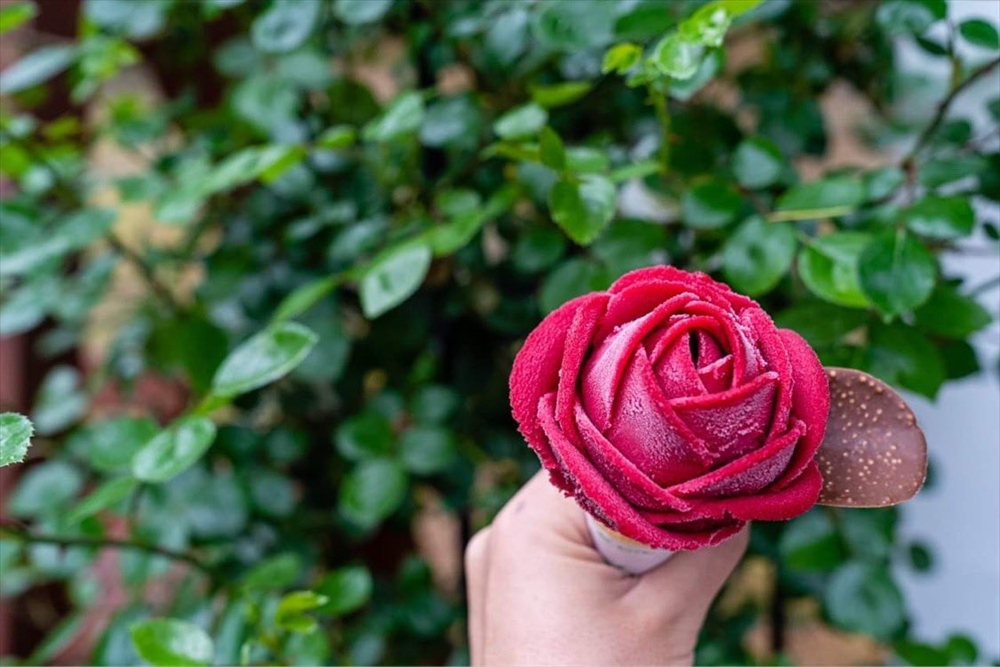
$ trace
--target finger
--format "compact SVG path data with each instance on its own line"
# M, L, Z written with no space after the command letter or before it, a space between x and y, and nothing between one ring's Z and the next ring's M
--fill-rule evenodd
M486 527L475 534L466 547L465 562L468 609L468 623L471 664L475 666L483 664L483 658L485 638L485 610L489 565L490 527Z
M639 605L653 605L668 612L676 612L688 615L699 623L723 585L740 561L747 547L749 539L749 526L718 546L676 553L665 563L641 577L629 595L636 598Z
M548 535L577 544L590 545L583 510L571 499L564 496L549 480L546 471L539 471L508 502L498 515L495 524L505 530L516 526L519 532L529 532L539 535Z

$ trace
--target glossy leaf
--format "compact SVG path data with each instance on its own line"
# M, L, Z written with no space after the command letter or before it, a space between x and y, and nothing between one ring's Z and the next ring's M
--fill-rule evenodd
M902 218L909 229L918 235L938 239L949 239L967 236L972 233L975 225L975 216L971 205L966 197L959 196L949 197L927 196L902 213Z
M216 432L215 425L206 417L186 417L176 422L153 438L138 451L132 461L132 473L139 480L154 483L164 482L175 477L196 463L205 453L213 442Z
M283 377L305 359L318 340L316 334L302 325L291 322L282 322L271 326L246 341L230 353L219 367L212 381L212 394L221 397L230 397L249 392Z
M615 213L617 197L616 189L613 183L601 176L586 175L578 183L568 180L559 180L552 189L549 199L549 205L554 221L578 244L587 245L593 241L610 222Z
M441 426L416 426L409 429L403 434L400 445L401 460L408 470L416 474L430 474L444 470L453 462L457 454L457 448L454 436L448 429Z
M38 12L36 6L33 2L26 0L18 0L18 1L7 3L2 7L0 7L0 35L12 30L35 17Z
M203 630L194 624L174 619L149 619L133 624L130 629L132 642L142 659L154 666L200 666L209 665L212 661L214 652L213 641Z
M726 226L735 219L742 205L742 200L738 193L725 183L718 180L709 180L694 185L684 193L681 203L683 220L688 226L698 229L714 229Z
M753 137L742 142L737 148L734 154L732 167L737 180L742 186L752 189L760 189L776 183L786 168L786 163L777 146L763 137Z
M345 478L340 488L339 507L341 513L347 518L365 528L373 527L393 513L406 498L408 479L406 472L398 461L382 458L363 461L356 465Z
M923 329L939 335L957 339L964 339L989 325L993 320L991 313L973 298L961 294L951 287L939 285L928 299L915 313L916 323Z
M937 276L937 262L921 243L904 232L889 232L875 238L859 256L859 276L862 289L871 302L889 317L913 310L927 300L933 290Z
M254 45L261 51L279 53L291 51L300 46L312 33L319 17L322 4L315 2L302 3L295 0L275 0L265 12L256 18L252 26L251 34Z
M7 95L17 93L41 84L64 71L73 63L77 56L77 52L74 47L60 45L43 47L21 58L12 65L0 72L0 94Z
M851 562L844 565L833 574L824 598L824 605L832 621L841 628L868 633L879 638L888 638L901 627L905 620L905 613L901 594L885 568L863 562Z
M365 272L361 279L359 289L362 307L367 318L375 318L397 306L418 290L431 265L432 252L429 246L423 243L414 243L391 249L379 257Z
M801 249L798 259L799 274L807 287L812 293L824 300L839 305L850 307L866 307L870 303L861 288L858 264L860 256L872 240L869 235L857 232L836 232L813 240Z
M722 250L723 272L728 283L735 289L750 296L759 296L774 288L791 267L798 245L795 233L786 223L768 223L757 215L742 222L724 244Z
M847 214L864 201L865 190L860 180L845 176L835 176L793 186L778 200L777 212L772 218L780 220L799 220L835 217Z
M393 0L334 0L333 7L334 15L342 21L349 24L356 25L372 23L381 20L391 7Z
M981 19L970 19L960 23L958 27L960 35L969 43L986 49L993 50L1000 49L1000 37L996 26L988 21Z
M396 98L380 117L368 123L364 128L362 133L365 140L377 142L389 142L416 133L424 119L424 104L422 95L417 92L406 92Z
M329 599L319 610L320 613L335 616L340 616L353 612L367 603L371 597L373 590L373 581L368 569L363 566L349 566L335 570L322 579L316 589Z
M136 479L128 477L121 477L108 481L97 488L80 501L66 517L66 521L71 524L77 523L86 518L115 505L126 498L137 487L138 483Z
M27 453L34 427L29 419L19 414L7 412L0 415L0 466L5 466L23 461Z
M538 133L548 120L548 115L544 108L536 104L532 103L514 109L501 116L493 125L494 132L503 139L508 140L522 139L533 136Z
M389 421L379 413L369 410L351 417L339 426L335 433L334 441L338 452L347 459L356 461L389 455L393 452L396 438Z

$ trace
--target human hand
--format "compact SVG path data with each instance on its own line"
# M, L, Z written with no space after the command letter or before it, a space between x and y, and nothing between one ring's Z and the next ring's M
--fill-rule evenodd
M605 563L593 546L582 509L572 500L564 497L540 473L527 483L499 513L492 525L477 533L466 550L471 655L472 665L662 665L691 664L696 640L709 606L745 551L748 539L747 528L718 547L676 553L666 563L637 578Z

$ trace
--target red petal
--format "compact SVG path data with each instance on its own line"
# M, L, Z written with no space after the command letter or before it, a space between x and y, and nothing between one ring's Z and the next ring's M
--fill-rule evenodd
M704 273L684 271L671 266L655 266L636 270L622 276L609 289L609 293L616 294L622 292L631 286L638 284L656 282L674 282L687 286L704 298L712 298L725 301L738 311L757 305L754 301L742 295L733 292L729 286L714 280Z
M774 399L778 383L778 374L768 371L745 385L720 393L671 400L671 405L676 413L695 435L705 442L714 457L730 460L743 455L760 447L771 423Z
M570 301L548 315L528 337L515 359L509 381L512 412L521 432L529 444L538 454L544 466L554 471L553 480L557 485L567 488L559 476L558 467L551 452L551 447L538 422L537 415L540 400L544 395L557 390L559 379L559 370L563 360L567 333L575 317L577 310L596 300L603 300L607 295L589 294Z
M723 392L732 387L733 379L733 359L732 355L727 355L709 365L704 367L699 370L699 376L705 389L709 393L716 393Z
M581 384L580 371L587 353L591 346L593 334L611 296L599 292L595 297L584 304L577 310L567 333L558 379L557 402L555 414L558 422L572 421L573 407L577 401L578 388Z
M744 312L740 317L753 332L762 356L770 370L776 372L781 379L779 392L774 408L772 424L769 437L774 437L784 432L788 427L792 402L792 389L794 382L792 364L785 344L770 318L763 310L755 308Z
M694 295L684 294L664 302L647 314L619 328L604 340L591 356L585 368L582 391L585 405L590 416L602 431L606 431L610 425L610 420L623 374L645 338L667 318L691 300ZM609 305L609 310L615 304L613 300ZM599 331L595 337L601 339Z
M592 423L581 406L577 404L575 410L575 423L590 460L623 496L631 503L638 506L653 509L669 508L680 511L686 511L690 505L662 487L658 485L617 449Z
M610 427L606 432L608 440L658 485L667 486L703 473L712 460L706 445L680 419L662 393L644 351L640 349L636 354L621 385L615 414Z
M552 450L572 495L583 508L612 529L627 537L654 547L674 550L695 549L715 543L729 535L720 536L715 533L675 533L655 526L630 504L622 496L602 475L575 445L568 439L553 418L554 396L546 396L539 406L538 417L542 428L552 444Z
M778 486L784 486L792 483L797 475L812 462L824 436L830 408L829 383L825 372L817 356L810 346L795 332L783 329L778 332L783 340L791 362L793 384L791 413L794 418L802 420L806 427L806 432L801 441L783 479L778 482Z
M746 495L756 493L772 484L785 470L805 429L805 425L797 421L791 430L749 454L697 478L671 488L673 493L694 496L707 496L715 498L737 495Z

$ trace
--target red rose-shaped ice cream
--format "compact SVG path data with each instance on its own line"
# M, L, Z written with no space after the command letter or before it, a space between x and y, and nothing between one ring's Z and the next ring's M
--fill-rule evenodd
M795 332L779 329L756 303L703 274L656 266L626 274L606 292L592 293L570 301L546 317L528 337L515 362L510 380L512 409L521 431L550 473L552 481L600 521L625 536L653 547L677 550L717 544L740 530L748 520L784 520L800 515L815 504L823 482L814 457L823 437L829 409L827 376L813 350Z

